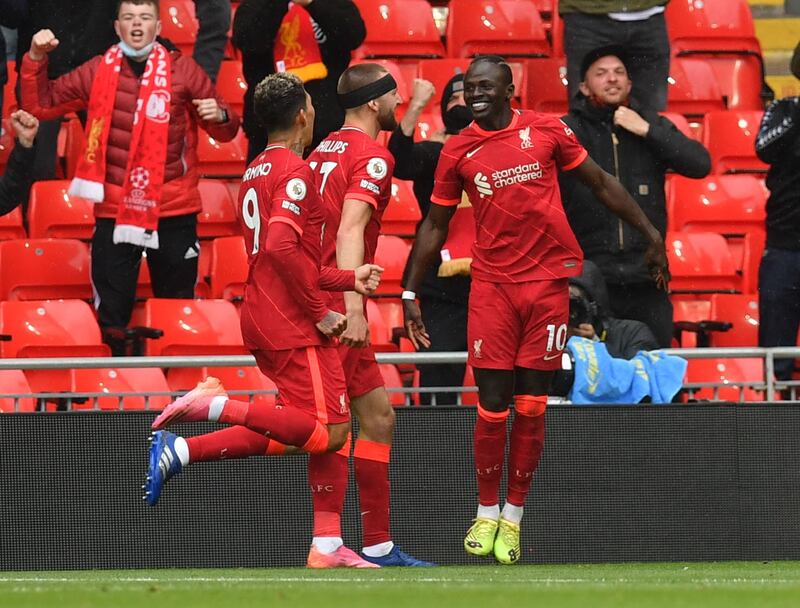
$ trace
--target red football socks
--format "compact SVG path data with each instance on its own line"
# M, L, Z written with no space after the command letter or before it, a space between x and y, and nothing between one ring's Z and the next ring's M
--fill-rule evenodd
M246 402L228 399L224 406L219 419L219 423L244 426L262 435L266 435L284 445L292 445L301 447L309 453L317 453L322 452L327 448L328 440L327 428L323 425L313 416L296 408L256 403L250 404Z
M343 508L348 481L348 468L349 438L344 447L336 453L310 454L308 464L308 480L312 493L312 500L314 515L313 537L341 537L341 515ZM343 453L346 447L347 452Z
M353 455L356 479L359 491L360 510L362 515L363 546L367 547L391 541L390 526L390 487L388 473L391 445L372 441L356 439Z
M516 395L515 400L515 416L512 427L509 460L507 503L517 506L523 506L530 487L533 475L537 468L543 448L545 432L545 419L544 415L547 402L547 396Z
M489 506L497 505L499 500L499 489L504 460L506 440L506 421L509 414L508 410L501 412L494 412L484 409L479 403L478 408L478 416L474 431L474 460L476 468L480 505Z
M280 455L286 453L286 446L259 433L242 426L233 426L221 430L194 437L186 438L189 454L190 462L198 462L245 458L253 456Z

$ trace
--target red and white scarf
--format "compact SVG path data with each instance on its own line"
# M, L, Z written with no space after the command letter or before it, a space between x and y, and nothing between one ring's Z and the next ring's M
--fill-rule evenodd
M295 3L290 3L289 9L280 26L273 50L277 72L286 72L294 74L304 82L326 78L329 72L322 60L321 53L315 34L313 20L306 9Z
M150 53L141 79L135 113L122 199L118 207L113 239L115 243L128 243L154 249L159 247L157 229L159 214L159 205L164 177L170 116L171 84L171 59L168 50L157 42ZM96 73L89 101L86 134L86 146L69 189L69 195L84 197L97 203L103 202L106 171L106 154L123 53L115 44L105 54Z

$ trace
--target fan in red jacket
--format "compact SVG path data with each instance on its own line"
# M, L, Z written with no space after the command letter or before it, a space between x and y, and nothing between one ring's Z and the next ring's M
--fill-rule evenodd
M71 111L87 109L86 142L69 193L95 201L96 228L92 242L92 276L101 328L125 327L130 320L141 259L145 247L155 297L193 298L199 248L197 241L196 216L201 209L196 153L198 125L219 141L230 141L239 129L239 118L216 94L213 84L193 59L169 48L155 39L161 30L158 0L124 0L119 2L115 29L121 41L74 70L50 82L47 77L47 55L60 43L50 30L40 30L34 37L21 65L22 106L40 119L52 119ZM109 338L114 354L123 354L124 344Z

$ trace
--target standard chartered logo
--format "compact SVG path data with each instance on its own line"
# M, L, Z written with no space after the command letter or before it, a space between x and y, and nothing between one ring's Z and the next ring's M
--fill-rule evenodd
M523 183L539 179L543 176L543 171L538 161L531 163L519 165L514 167L498 171L493 172L491 178L495 188L500 188L511 185Z
M492 195L493 191L490 186L489 182L487 178L482 172L478 172L474 178L474 182L476 186L481 198Z

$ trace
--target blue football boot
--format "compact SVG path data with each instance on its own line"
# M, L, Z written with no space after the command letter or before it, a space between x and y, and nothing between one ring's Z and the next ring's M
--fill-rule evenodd
M155 506L159 499L164 483L169 479L182 471L182 464L175 451L174 444L178 436L167 431L157 431L150 436L151 443L149 451L149 463L146 481L142 487L145 491L143 498L150 506Z

